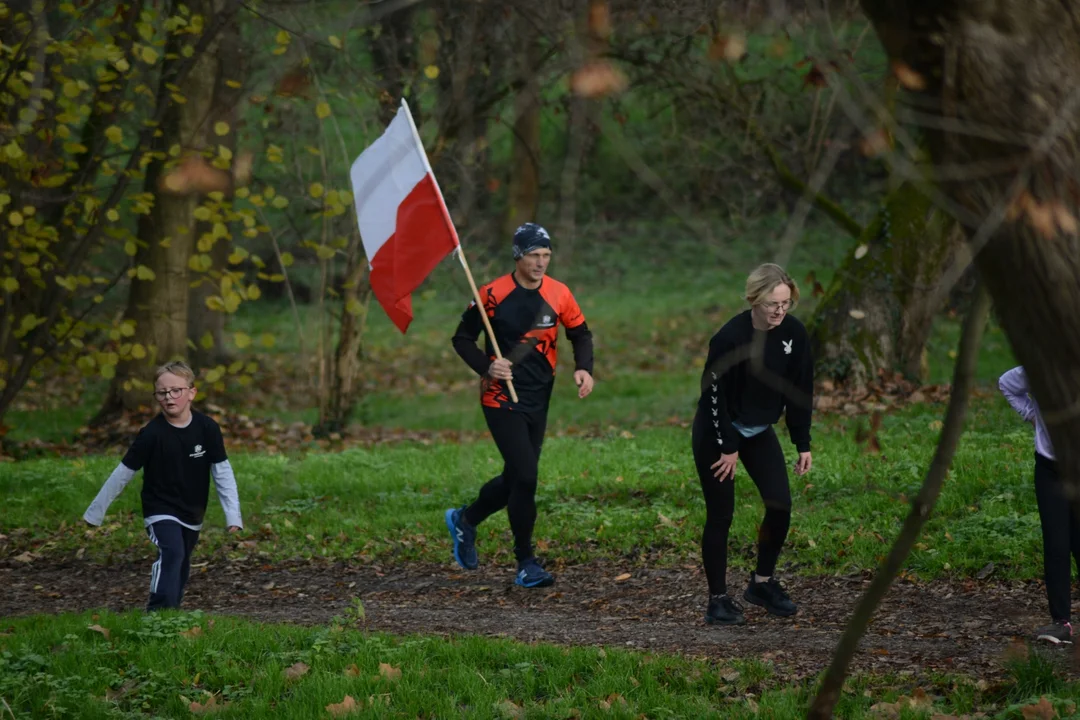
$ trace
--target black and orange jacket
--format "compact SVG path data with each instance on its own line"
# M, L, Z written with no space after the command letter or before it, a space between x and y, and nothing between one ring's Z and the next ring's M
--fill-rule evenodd
M484 329L475 301L470 303L463 315L452 341L456 352L481 378L481 401L484 406L524 411L546 410L553 385L557 360L558 327L560 323L566 327L566 337L572 344L576 369L582 369L592 373L593 365L592 336L580 307L566 285L550 277L545 277L539 288L531 290L520 286L511 272L482 287L479 292L503 357L511 361L513 369L513 383L520 402L513 403L503 383L486 375L490 364L496 357L489 338L486 343L486 352L478 348L477 341Z

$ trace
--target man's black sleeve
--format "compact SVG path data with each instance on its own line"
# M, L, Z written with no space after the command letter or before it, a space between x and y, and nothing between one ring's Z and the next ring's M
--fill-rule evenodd
M572 345L575 362L575 370L584 370L592 374L594 357L593 352L593 336L586 323L582 323L573 328L565 328L566 336Z
M464 312L452 340L453 347L457 353L474 372L481 376L486 375L491 364L491 360L483 350L477 345L477 341L483 329L482 321L478 308L474 301Z

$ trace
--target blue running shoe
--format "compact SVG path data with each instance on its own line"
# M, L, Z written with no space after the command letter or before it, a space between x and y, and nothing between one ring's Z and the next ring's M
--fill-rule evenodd
M476 535L476 529L470 525L463 517L465 506L459 509L449 508L445 513L445 523L449 530L452 541L454 559L462 568L471 570L478 568L478 558L475 545Z
M518 562L518 572L514 582L518 585L528 588L551 586L555 581L554 577L543 568L535 558L531 558Z

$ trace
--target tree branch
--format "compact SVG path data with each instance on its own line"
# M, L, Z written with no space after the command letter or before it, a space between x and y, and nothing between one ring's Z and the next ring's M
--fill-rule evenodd
M907 558L938 499L962 433L982 337L990 307L990 297L981 279L977 285L972 305L965 319L946 418L936 451L922 486L882 568L877 572L854 612L838 644L831 663L808 713L809 720L823 720L831 718L851 662L873 615Z

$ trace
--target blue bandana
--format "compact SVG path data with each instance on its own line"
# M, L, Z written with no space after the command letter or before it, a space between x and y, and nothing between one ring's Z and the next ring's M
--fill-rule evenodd
M534 223L525 223L516 230L513 237L513 255L516 260L535 250L544 248L551 249L550 234L541 226Z

